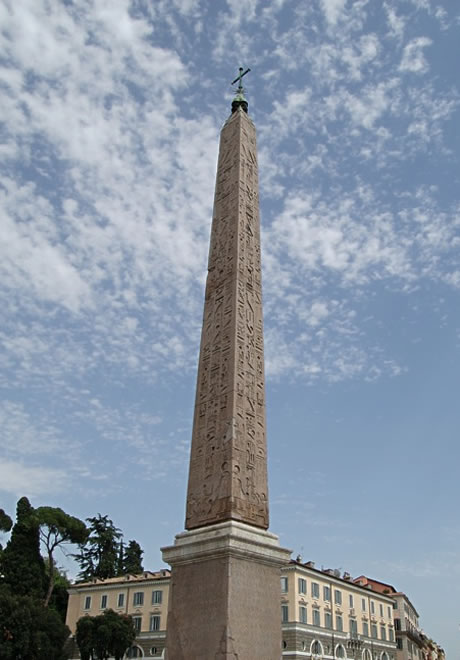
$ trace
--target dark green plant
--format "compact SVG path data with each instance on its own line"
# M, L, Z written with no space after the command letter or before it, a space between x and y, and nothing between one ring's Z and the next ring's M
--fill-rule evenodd
M83 580L88 580L94 578L106 579L117 575L117 571L119 547L119 542L121 538L121 532L108 517L97 513L97 517L87 518L89 533L86 542L80 545L80 553L72 555L80 565L81 570L78 577Z
M126 548L124 553L123 568L123 574L138 574L143 572L143 568L142 561L143 551L141 547L135 540L131 540Z
M2 583L10 587L12 592L17 595L29 595L38 599L43 599L45 595L45 585L46 581L44 561L40 554L39 525L35 511L26 497L22 497L17 504L17 511L16 522L13 527L10 538L0 557L0 569Z
M126 651L132 644L135 638L135 631L132 618L126 615L120 615L110 609L95 617L84 616L78 620L76 630L76 642L79 648L82 660L89 660L94 657L98 660L105 660L112 655L117 660L122 660Z
M5 660L17 660L21 658L25 660L63 660L67 657L63 649L70 632L56 611L44 607L41 601L29 596L17 595L6 585L1 585L0 590L0 659Z

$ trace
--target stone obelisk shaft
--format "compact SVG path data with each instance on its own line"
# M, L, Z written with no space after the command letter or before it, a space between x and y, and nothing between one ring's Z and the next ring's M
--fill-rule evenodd
M240 109L231 115L222 130L218 164L197 385L187 499L186 528L191 529L227 520L238 520L264 529L268 528L268 513L262 304L257 153L255 126L246 113Z
M279 660L281 645L280 589L280 567L289 561L290 552L279 546L278 538L267 530L268 520L263 341L257 161L255 128L247 113L247 105L240 87L232 105L232 114L222 130L218 166L196 397L187 500L186 531L176 536L174 545L162 548L163 558L172 568L167 627L166 660Z

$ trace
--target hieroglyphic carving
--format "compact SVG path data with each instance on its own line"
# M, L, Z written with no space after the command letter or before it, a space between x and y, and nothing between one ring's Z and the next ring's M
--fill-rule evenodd
M188 490L186 526L189 529L232 518L266 528L268 524L264 373L258 185L255 128L246 113L238 111L232 115L222 130L217 173L199 364Z

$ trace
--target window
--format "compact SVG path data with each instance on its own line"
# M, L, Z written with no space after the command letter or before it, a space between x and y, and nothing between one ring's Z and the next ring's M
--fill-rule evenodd
M135 616L133 617L132 618L133 622L136 633L140 632L141 631L142 623L142 617L140 616ZM137 656L132 656L135 657Z
M394 626L395 630L401 630L401 622L399 618L395 618L394 621Z
M317 640L315 640L312 642L311 649L311 654L318 655L322 655L322 647L321 643Z
M365 598L362 598L361 608L364 613L366 610L366 602Z
M351 593L349 596L349 607L352 608L354 607L354 603L353 596Z
M342 594L340 590L335 590L334 599L335 597L335 602L337 605L341 605L342 603Z
M391 612L391 608L392 607L388 606L387 611L387 615L390 620L392 616Z
M320 626L320 612L318 608L314 608L313 611L313 625L318 626Z
M369 636L369 627L367 622L363 622L362 627L363 625L363 635L367 637Z
M336 646L335 657L340 658L345 658L346 656L345 650L343 646L341 645Z
M120 593L119 595L118 593L118 607L120 608L124 606L124 593Z
M381 639L386 641L386 627L383 625L380 626Z
M323 599L326 601L330 601L331 599L331 590L329 586L324 586L323 589Z
M91 596L86 596L85 598L85 602L84 609L87 610L91 608Z
M160 590L154 590L152 593L152 604L161 604L162 602L162 591Z
M311 585L311 594L313 598L318 599L319 597L319 584L314 582L312 582Z
M283 593L287 593L288 591L288 578L285 577L281 577L281 592Z
M133 658L141 658L142 656L142 651L137 647L134 646L130 648L126 654L126 657L130 659Z
M375 603L374 601L370 601L371 614L375 614Z
M336 616L336 629L337 631L342 632L343 630L343 620L342 615L338 614Z
M150 628L149 628L151 632L155 632L160 630L160 616L158 615L151 615L150 618Z
M282 605L281 608L281 613L282 623L287 623L289 620L289 614L288 605Z
M372 657L370 652L368 649L364 649L363 652L362 656L362 660L372 660Z
M383 604L380 603L379 606L379 612L381 617L383 617L384 616L383 611Z
M101 603L100 608L102 609L106 609L107 607L107 595L102 595L101 598Z
M357 622L355 619L351 619L350 617L349 624L350 630L350 634L353 636L357 635L358 630L357 626Z
M135 592L133 595L133 605L136 606L142 606L144 602L144 592Z
M389 641L393 642L394 640L394 632L393 628L389 627L388 631L389 635Z
M300 606L299 609L299 619L300 623L306 624L307 622L307 608L304 606Z
M158 647L151 647L150 650L150 655L153 656L157 656L159 654L159 650Z
M396 640L397 648L401 650L403 649L403 642L402 638L397 638Z
M306 594L306 580L302 578L298 578L298 590L300 594Z
M332 628L332 614L329 612L325 612L324 617L324 624L326 628Z
M377 625L373 624L371 624L371 636L373 639L377 639Z

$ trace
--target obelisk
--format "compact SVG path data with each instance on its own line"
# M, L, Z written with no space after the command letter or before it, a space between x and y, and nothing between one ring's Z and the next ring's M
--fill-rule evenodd
M280 548L277 536L268 532L268 504L262 304L258 175L255 125L247 114L248 106L242 85L243 69L239 71L237 92L232 104L232 112L221 132L196 393L186 510L186 532L177 535L174 546L163 548L163 559L173 567L167 629L167 660L279 660L281 651L280 567L289 561L290 551Z

